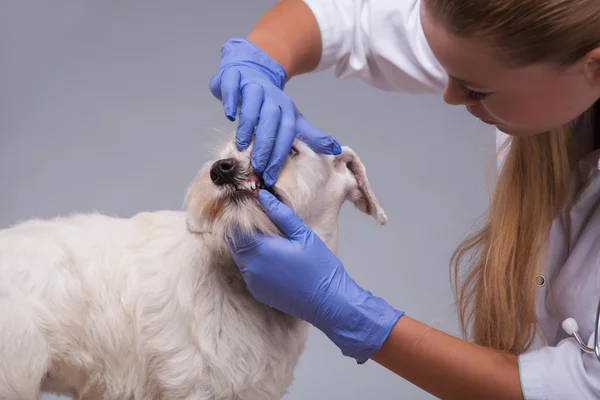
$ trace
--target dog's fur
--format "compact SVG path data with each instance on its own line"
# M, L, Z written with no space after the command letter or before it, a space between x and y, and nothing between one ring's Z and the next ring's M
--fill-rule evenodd
M239 191L232 185L216 186L210 179L210 168L214 160L205 164L191 184L186 197L187 211L142 212L128 219L91 214L45 220L33 219L0 231L0 399L21 400L38 399L41 391L65 394L75 399L138 400L154 399L235 400L272 400L281 398L291 383L295 366L304 348L307 334L307 324L257 302L249 293L231 257L224 238L236 229L281 234L259 205L255 190ZM305 144L297 140L293 154L288 157L274 187L275 193L300 216L333 251L337 250L337 221L341 205L348 199L383 225L387 218L371 190L361 161L350 148L344 147L341 155L335 157L315 153ZM233 142L229 140L216 159L234 158L237 170L236 185L249 179L256 182L249 160L250 150L238 153Z

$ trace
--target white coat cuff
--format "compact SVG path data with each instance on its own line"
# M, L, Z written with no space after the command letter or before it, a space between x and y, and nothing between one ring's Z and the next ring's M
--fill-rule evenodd
M518 357L518 361L520 378L522 392L524 400L546 400L544 386L544 382L543 373L544 369L543 364L547 356L545 352L541 351L531 351Z
M523 396L525 400L559 400L566 399L589 400L596 400L600 398L600 363L594 354L583 353L572 338L562 339L556 346L543 347L526 353L519 356L519 371ZM589 341L593 340L593 334Z
M334 1L312 0L302 0L311 10L317 22L320 31L322 48L320 60L314 72L318 72L329 69L338 63L337 57L340 52L344 38L349 37L349 33L344 31L348 30L348 21L344 21L343 12L336 7L338 4Z

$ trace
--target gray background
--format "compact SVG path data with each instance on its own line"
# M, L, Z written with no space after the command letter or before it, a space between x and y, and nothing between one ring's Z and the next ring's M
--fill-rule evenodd
M276 0L162 1L48 1L4 0L0 10L0 228L30 217L47 217L74 212L99 211L124 218L142 210L181 209L186 186L207 157L215 139L234 130L236 124L225 120L221 104L211 96L207 83L218 66L221 43L231 35L244 36L257 19ZM380 92L356 80L336 81L330 71L293 79L287 89L308 120L355 149L364 160L376 194L389 215L389 224L383 228L348 205L341 216L340 256L353 278L413 317L452 334L458 334L448 277L448 261L453 249L487 205L487 192L483 170L495 151L493 130L475 122L462 108L446 106L440 97ZM372 362L359 366L345 357L318 331L314 329L287 399L427 399L432 397Z

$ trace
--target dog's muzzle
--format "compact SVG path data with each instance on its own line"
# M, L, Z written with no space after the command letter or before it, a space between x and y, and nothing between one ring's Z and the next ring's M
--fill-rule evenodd
M210 172L210 177L212 181L216 186L233 188L235 193L245 193L257 196L259 188L263 187L259 179L255 174L251 173L247 175L242 173L238 161L232 158L217 160L211 167Z
M253 173L246 175L241 173L242 167L241 169L238 161L233 158L228 158L215 161L210 169L210 177L213 183L217 186L228 186L236 190L234 192L243 192L258 196L259 189L264 189L268 191L278 198L279 197L274 188L265 186L261 178Z

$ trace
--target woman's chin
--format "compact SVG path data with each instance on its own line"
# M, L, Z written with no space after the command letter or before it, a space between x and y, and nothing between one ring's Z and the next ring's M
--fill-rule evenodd
M507 126L499 123L493 125L501 132L507 135L516 137L531 136L539 134L544 132L544 131L528 129L521 129Z

